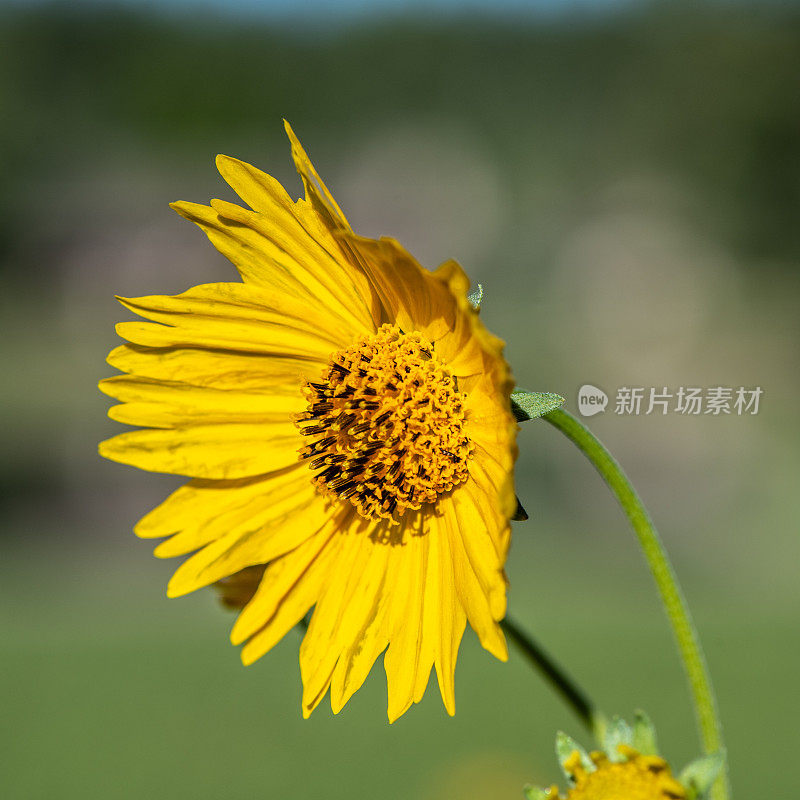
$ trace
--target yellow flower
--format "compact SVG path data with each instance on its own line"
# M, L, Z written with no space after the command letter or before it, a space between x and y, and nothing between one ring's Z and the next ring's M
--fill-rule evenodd
M191 554L170 580L168 594L175 597L217 583L227 604L241 610L231 635L246 665L261 657L314 608L300 651L304 716L309 715L330 687L333 712L341 710L384 649L390 721L421 699L434 666L446 710L454 714L454 669L467 620L488 652L505 661L508 652L498 621L505 615L505 562L516 501L513 488L516 424L510 410L511 377L499 340L486 331L467 298L468 278L454 261L427 272L394 239L356 236L287 124L294 161L305 186L305 198L294 202L276 180L245 163L222 155L216 160L220 173L252 210L217 199L208 206L179 202L172 208L198 225L238 270L243 282L201 285L176 296L151 296L119 301L150 322L123 322L116 329L129 342L111 352L108 363L127 374L101 381L101 390L121 401L108 412L115 420L144 428L102 442L99 452L108 458L149 470L188 476L192 479L136 525L139 537L168 537L155 551L160 558Z
M524 791L527 800L707 800L711 788L724 766L724 757L722 753L709 754L694 760L683 769L678 778L674 777L668 762L658 754L655 730L648 716L643 711L636 711L632 726L619 717L612 718L599 727L601 750L588 753L570 737L560 732L556 739L556 750L562 770L569 783L567 794L562 798L555 784L546 789L529 786Z
M623 757L622 761L612 762L602 752L593 752L590 757L595 769L590 772L581 766L581 754L576 750L565 763L565 769L571 774L574 784L563 800L684 800L687 796L685 789L672 775L669 765L663 758L655 755L643 756L630 747L620 743L618 753ZM554 800L560 796L554 786L550 791Z

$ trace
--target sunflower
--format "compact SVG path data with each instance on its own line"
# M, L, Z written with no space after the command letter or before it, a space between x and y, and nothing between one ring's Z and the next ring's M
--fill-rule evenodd
M618 717L612 719L602 734L602 750L588 753L567 735L560 732L556 741L556 749L563 772L571 787L563 798L555 785L545 789L530 787L524 792L528 800L705 800L723 765L723 757L719 754L701 757L688 765L677 778L673 775L670 765L657 751L655 731L647 715L638 711L632 727Z
M236 266L242 282L203 284L178 295L117 299L147 321L122 322L116 330L128 343L114 349L107 361L124 374L101 381L100 389L121 402L108 411L113 420L141 427L101 443L102 456L147 470L186 476L191 479L139 522L134 531L142 538L169 537L154 550L158 557L189 555L169 581L168 596L176 597L215 583L227 605L241 610L230 634L246 665L261 657L313 609L300 649L303 715L307 717L329 690L335 714L363 683L375 660L384 652L390 722L423 697L433 667L447 712L455 713L454 673L459 646L468 620L486 650L505 661L508 650L499 624L506 607L505 563L516 504L512 480L517 426L509 403L513 382L498 339L486 331L468 297L469 280L453 260L428 272L394 239L356 236L287 123L294 162L305 186L305 198L294 201L274 178L239 160L219 155L217 169L250 209L216 199L208 206L179 201L171 207L203 230L214 246Z
M611 761L604 752L593 752L590 756L591 767L587 769L581 762L581 754L575 750L563 766L569 773L574 784L566 796L566 800L617 800L621 798L628 800L687 800L686 790L673 776L667 762L659 756L644 756L633 748L620 744L617 748L618 761Z

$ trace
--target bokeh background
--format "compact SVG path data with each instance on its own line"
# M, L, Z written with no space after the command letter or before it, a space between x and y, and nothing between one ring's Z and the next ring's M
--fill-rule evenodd
M789 797L796 792L798 617L800 238L800 8L770 2L652 3L574 2L263 4L154 2L143 4L12 4L0 8L0 346L3 352L0 561L0 795L9 798L141 798L360 797L479 800L520 797L522 783L558 780L552 742L557 728L583 735L575 721L517 655L500 665L466 635L457 672L457 716L446 717L433 682L423 703L389 727L381 664L337 718L324 702L309 721L301 720L297 634L247 670L226 640L232 620L208 591L168 602L163 589L175 563L157 561L130 528L181 481L101 461L95 443L122 428L104 418L108 402L95 388L124 312L112 296L177 292L199 283L235 279L234 269L167 202L232 196L212 167L219 151L257 163L299 193L280 119L289 118L358 232L396 235L428 267L454 256L486 290L482 315L504 339L520 386L563 393L574 411L578 386L590 382L613 394L619 386L761 386L765 392L757 417L616 416L610 409L589 424L620 458L647 501L679 570L704 639L727 733L735 795ZM529 422L522 431L517 488L531 519L516 525L510 563L510 608L612 713L645 707L657 723L664 752L679 766L699 751L681 670L646 570L623 517L587 462L546 423Z

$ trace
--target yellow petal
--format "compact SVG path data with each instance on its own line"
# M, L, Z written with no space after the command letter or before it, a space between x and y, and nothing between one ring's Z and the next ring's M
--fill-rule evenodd
M176 296L160 295L136 298L118 298L123 305L143 317L173 327L163 329L169 331L194 332L200 345L219 346L218 342L228 340L231 349L260 352L282 352L279 346L283 338L289 344L304 342L315 352L320 352L323 359L332 351L351 342L353 334L322 309L318 309L284 295L275 294L270 297L264 290L244 284L232 283L203 284ZM161 346L171 346L155 342L139 342Z
M427 616L424 623L430 628L438 629L439 639L436 648L435 665L440 692L446 709L451 716L455 714L455 690L454 683L457 654L466 624L466 616L457 596L454 578L454 567L449 538L440 518L438 518L431 549L437 551L435 569L430 570L426 592L430 591L431 601L426 604Z
M303 379L318 380L323 370L323 363L300 358L198 348L157 348L128 344L123 344L111 351L107 359L110 365L124 372L160 381L178 381L196 386L244 391L256 390L264 391L282 387L287 384L301 385Z
M256 214L224 201L214 200L211 207L187 202L172 203L171 207L182 216L200 227L215 247L234 264L246 283L302 299L311 305L321 305L343 320L343 325L361 329L374 329L373 297L368 281L344 257L340 247L306 201L293 202L277 181L246 163L220 155L216 161L221 174L240 195L255 208Z
M224 219L210 206L182 201L170 204L172 208L184 218L198 225L218 251L232 262L247 283L312 301L313 294L308 285L309 280L313 290L315 282L291 254L285 252L269 238L247 226L236 224Z
M317 601L329 576L331 567L338 551L338 530L352 515L352 510L345 509L336 514L311 537L298 547L270 564L255 594L238 618L231 633L231 640L235 645L250 637L241 654L244 665L252 663L267 652L298 622Z
M390 612L390 643L384 659L388 691L388 714L390 723L403 714L414 701L415 689L420 680L427 684L433 657L425 667L421 667L423 639L422 622L430 536L424 534L419 536L407 536L404 541L402 556L396 569L394 597ZM418 678L420 672L425 678Z
M133 530L141 538L160 538L207 523L207 518L235 507L247 504L264 494L264 482L268 480L271 486L278 486L283 481L293 481L297 473L302 473L303 465L299 463L285 471L230 481L195 479L189 481L170 495L141 519ZM180 555L184 552L177 552L173 555Z
M426 572L424 577L423 600L421 611L419 657L417 664L412 700L415 704L422 700L430 679L430 673L433 668L437 657L440 640L440 632L435 617L439 604L439 599L436 592L436 577L439 567L439 553L430 534L433 528L430 520L426 522L428 533L425 538L431 539L426 560Z
M476 481L471 479L454 494L452 499L458 518L458 526L463 533L462 541L471 566L487 594L492 617L496 620L502 619L506 609L506 589L502 571L507 553L510 530L508 519L498 514L496 508L490 504L497 502L496 497L488 498L482 492Z
M509 393L514 388L507 364L502 356L505 342L489 332L483 324L477 311L472 307L467 298L469 281L461 266L451 259L443 264L430 274L445 289L458 309L446 336L436 342L437 355L446 361L451 371L459 377L459 383L468 376L490 377L494 393Z
M496 595L505 596L505 580L501 569L487 569L486 565L472 563L476 557L475 548L466 548L479 532L459 519L453 508L444 511L442 524L443 532L448 537L455 582L455 588L461 605L471 626L476 632L483 647L502 661L507 660L508 654L506 643L501 629L497 622L502 615L493 615L489 597Z
M316 365L325 363L335 348L316 335L287 327L261 328L255 325L232 325L224 323L208 322L202 326L168 326L145 322L123 322L116 325L118 335L134 344L157 348L190 347L215 348L274 355L278 357L289 356L307 359Z
M232 203L216 199L211 201L211 207L221 220L239 230L251 231L262 237L262 248L269 251L270 261L281 267L285 273L301 278L305 292L356 330L374 330L373 295L369 282L360 270L346 258L338 241L322 223L305 201L291 202L284 192L287 205L276 203L265 213L250 211ZM239 162L223 157L217 161L224 167Z
M357 516L348 529L339 533L340 540L339 551L322 595L314 611L309 628L300 649L300 663L304 689L303 696L303 713L310 713L327 691L336 663L342 651L350 642L366 609L371 608L374 597L369 596L369 587L383 580L386 554L368 538L369 522ZM361 596L366 592L366 599Z
M517 448L514 442L503 451L496 447L483 447L476 438L474 454L470 464L470 473L472 480L467 485L469 491L476 499L476 504L484 510L484 517L492 516L496 523L489 528L496 541L507 540L510 532L509 520L516 510L517 504L514 488L513 469L513 461L516 456ZM501 547L499 551L503 561L507 550Z
M361 541L349 543L361 549L361 558L349 581L352 588L343 606L343 610L334 626L329 625L333 616L327 615L324 596L313 617L319 613L322 620L328 622L328 627L324 628L322 622L312 632L319 642L330 641L329 647L337 654L337 662L331 680L331 704L334 713L338 713L350 697L363 683L373 663L387 643L382 624L388 597L394 590L390 565L394 547L372 541L366 529L356 536ZM312 636L311 627L307 636Z
M343 246L348 249L353 260L360 265L370 280L385 310L384 317L404 330L417 330L430 340L436 342L451 331L455 322L457 304L449 288L430 272L424 269L396 240L385 237L377 240L338 230L337 235Z
M214 523L214 531L218 537L182 564L171 579L168 588L168 596L173 597L185 594L207 585L249 566L266 563L296 548L323 526L328 518L327 505L308 478L299 477L294 483L276 494L259 510L249 509L249 513L239 510Z
M249 666L268 652L290 631L303 619L318 598L325 576L324 565L327 561L317 564L313 564L296 585L292 586L282 601L277 611L263 627L246 643L241 652L241 659L244 666Z
M350 230L350 226L337 203L320 177L288 122L284 119L284 126L291 143L292 157L305 186L306 197L312 204L315 210L328 224L332 228L338 228Z
M277 387L271 392L249 392L226 389L202 388L178 382L126 376L118 376L100 381L99 387L104 393L123 401L123 405L112 407L108 413L112 418L130 425L170 428L199 423L250 422L269 421L282 422L305 409L308 404L302 394L299 382L293 387Z
M491 585L492 577L503 567L503 556L500 546L499 526L508 524L491 504L492 497L482 492L475 479L472 470L470 479L456 490L448 500L443 502L443 507L451 506L460 530L470 534L464 536L470 557L474 565L480 569L482 579L486 585Z
M355 644L347 649L340 658L334 671L331 682L331 703L333 712L338 713L352 696L363 684L377 659L388 645L385 621L387 607L389 603L389 592L384 592L374 605Z
M303 464L255 478L225 481L192 480L171 495L142 519L135 527L135 533L142 538L162 537L173 534L169 539L159 544L154 555L163 558L184 555L222 538L232 531L249 524L260 515L269 514L273 506L298 492L306 493L308 473Z
M339 549L338 530L354 513L350 508L331 515L322 526L296 548L269 564L262 580L253 597L238 617L231 632L232 644L239 644L251 638L241 655L245 663L251 663L266 652L274 643L266 645L275 630L267 630L274 618L279 615L284 605L288 603L291 609L289 617L303 609L298 619L317 601L323 580L329 573L329 565ZM307 596L310 602L304 606Z
M304 443L293 423L288 420L278 423L224 423L192 426L165 430L153 429L124 433L101 443L99 447L100 454L109 459L151 471L224 480L254 476L285 468L297 462L299 449Z

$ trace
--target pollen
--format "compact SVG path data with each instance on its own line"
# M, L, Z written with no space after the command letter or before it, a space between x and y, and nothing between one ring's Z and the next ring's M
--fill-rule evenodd
M315 474L313 479L322 494L332 499L349 500L363 518L374 520L383 518L397 523L406 511L432 503L466 480L473 446L465 432L464 395L442 361L437 358L433 345L417 332L406 333L394 325L384 325L374 334L360 337L351 347L333 353L320 382L306 382L302 388L309 408L295 419L301 433L312 440L298 452Z
M625 745L619 745L618 749L625 760L618 762L611 762L605 754L597 752L590 755L596 769L588 772L581 764L581 756L576 750L564 764L565 770L570 773L575 784L566 796L566 800L684 800L687 796L685 788L672 776L670 768L665 760L657 756L645 756Z

